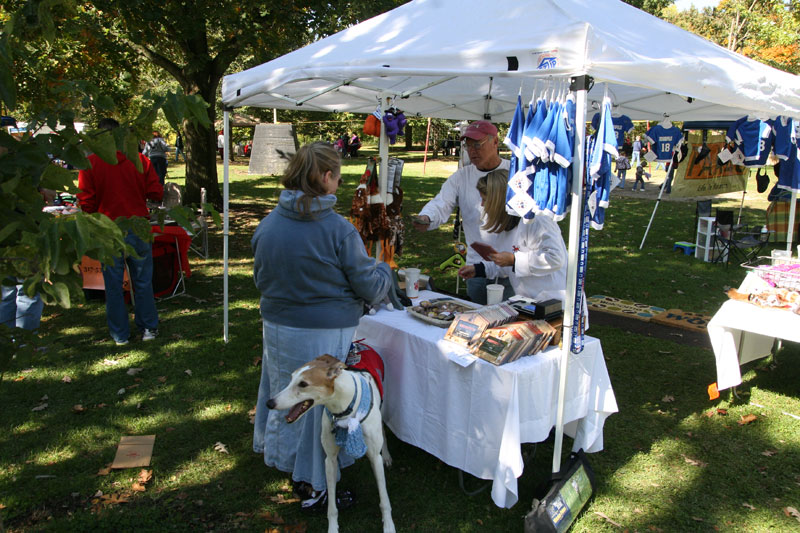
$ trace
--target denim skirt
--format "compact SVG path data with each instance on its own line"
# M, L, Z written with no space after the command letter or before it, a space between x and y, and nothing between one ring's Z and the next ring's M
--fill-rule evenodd
M344 362L357 327L328 329L297 328L277 324L262 320L263 332L262 369L257 401L253 445L255 453L263 453L266 465L291 474L292 480L310 483L316 491L326 489L324 460L326 456L320 441L323 408L317 405L292 424L285 422L286 411L268 410L266 401L279 392L289 384L292 372L320 355L329 354ZM341 449L338 456L339 467L347 467L355 461Z

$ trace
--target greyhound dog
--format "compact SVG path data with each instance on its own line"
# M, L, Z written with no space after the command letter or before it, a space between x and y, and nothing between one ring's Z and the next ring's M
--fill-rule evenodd
M328 533L338 533L338 512L335 495L336 491L337 457L341 446L356 459L365 453L370 461L376 480L379 494L384 533L395 533L395 528L391 514L391 507L386 486L383 465L390 466L391 462L383 432L380 391L372 375L365 372L348 370L345 364L334 357L326 354L318 357L294 371L289 385L266 403L269 409L289 410L285 418L288 423L293 423L312 407L318 405L325 406L326 414L322 419L321 442L326 455L325 466L328 500Z

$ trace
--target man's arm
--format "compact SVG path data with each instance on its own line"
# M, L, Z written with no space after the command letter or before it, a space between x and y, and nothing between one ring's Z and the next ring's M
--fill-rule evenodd
M143 172L145 176L146 183L145 198L158 202L162 200L164 191L159 179L149 159L140 154L140 160L143 166Z
M80 191L77 195L79 202L82 211L89 213L97 212L97 199L91 167L90 169L79 170L79 187Z
M459 177L458 171L447 179L436 196L426 204L420 212L419 217L428 217L430 223L427 227L428 230L437 228L448 220L458 202L457 182Z

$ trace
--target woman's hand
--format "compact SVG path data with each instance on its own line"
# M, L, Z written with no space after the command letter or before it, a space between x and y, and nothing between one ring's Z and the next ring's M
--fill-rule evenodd
M469 279L475 276L475 265L467 265L462 267L458 271L458 275L463 279Z
M493 261L496 264L501 267L506 267L515 265L515 258L513 253L509 252L497 252L489 256L489 260Z

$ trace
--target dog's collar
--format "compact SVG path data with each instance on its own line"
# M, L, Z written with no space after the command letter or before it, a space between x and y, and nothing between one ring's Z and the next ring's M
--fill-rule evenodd
M348 407L340 413L331 413L326 407L326 411L334 422L343 419L354 416L353 412L358 401L358 408L355 414L359 418L359 422L363 421L370 414L373 404L373 397L371 389L366 379L360 375L357 378L355 374L351 374L356 391Z

